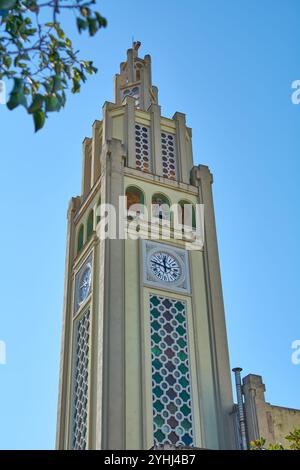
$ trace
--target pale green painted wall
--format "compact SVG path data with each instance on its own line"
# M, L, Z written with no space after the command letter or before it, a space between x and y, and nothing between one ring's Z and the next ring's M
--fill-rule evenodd
M141 448L141 437L143 433L143 424L139 416L139 412L144 406L146 419L144 426L146 433L144 437L146 446L152 446L152 408L151 385L151 364L148 296L150 291L154 291L166 295L186 300L188 304L189 341L190 347L194 414L196 445L199 447L218 448L218 437L216 417L216 408L212 370L212 364L206 293L203 260L203 253L199 251L189 251L192 295L188 296L172 292L160 291L156 289L143 287L140 271L142 264L140 257L139 240L125 240L125 261L126 265L125 282L126 304L125 308L126 322L126 430L127 448ZM144 191L146 204L150 207L152 194L158 191L158 185L130 177L125 177L125 186L134 185L139 187ZM174 204L184 197L194 203L198 202L195 195L163 187L163 192ZM184 242L176 240L166 242L182 247ZM144 365L140 358L141 353L144 358Z

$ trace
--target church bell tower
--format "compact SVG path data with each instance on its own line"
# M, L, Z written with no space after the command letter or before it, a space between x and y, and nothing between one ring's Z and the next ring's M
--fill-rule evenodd
M104 103L102 119L95 121L92 127L92 137L83 139L82 194L71 199L68 211L68 222L62 343L57 432L57 449L149 449L153 446L165 445L214 449L229 449L233 447L233 432L230 414L233 405L225 321L212 192L212 175L207 166L193 164L192 133L182 112L176 112L172 118L162 117L157 87L152 85L150 56L138 57L140 42L134 42L115 77L115 101ZM115 236L100 237L100 228L107 214L107 207L114 207L116 220L124 220L126 236L121 235L120 225ZM171 207L182 207L191 207L191 222L186 231L175 227L176 215ZM204 208L204 244L193 244L199 204ZM127 203L124 219L120 203L125 195ZM128 237L130 230L136 231L136 237ZM165 228L170 234L164 237Z

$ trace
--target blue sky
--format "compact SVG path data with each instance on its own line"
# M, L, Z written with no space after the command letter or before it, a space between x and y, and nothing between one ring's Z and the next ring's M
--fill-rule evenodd
M300 3L296 0L169 0L135 1L103 0L99 8L108 21L108 28L93 38L76 35L72 17L66 22L84 58L94 60L100 71L86 83L79 96L69 96L66 109L50 116L45 128L35 136L31 120L22 109L10 112L0 105L1 166L0 173L0 205L2 224L0 235L2 266L0 274L1 294L0 337L7 344L7 365L0 365L0 449L45 449L54 447L63 295L66 225L66 211L70 197L79 194L81 182L81 144L84 137L90 136L93 120L101 118L101 108L104 101L113 99L113 76L118 70L133 36L142 42L141 54L151 53L153 65L153 83L158 86L163 115L170 117L177 111L186 112L188 125L193 128L194 162L208 165L214 174L214 195L231 365L244 367L244 373L262 374L267 387L267 400L275 404L300 408L299 387L300 366L291 363L291 342L300 338L299 301L300 256L299 246L300 230L299 205L300 106L293 105L290 98L292 80L300 79L299 32Z

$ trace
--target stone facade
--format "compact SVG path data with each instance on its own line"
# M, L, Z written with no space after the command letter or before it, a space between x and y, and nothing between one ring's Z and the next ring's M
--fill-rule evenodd
M178 112L171 118L162 117L158 98L158 89L152 85L150 56L146 55L143 59L138 56L139 43L134 43L115 78L115 103L104 103L102 119L94 122L91 137L83 140L82 190L80 196L72 199L69 207L64 307L57 434L57 448L112 449L149 449L155 445L182 445L186 443L198 448L229 449L234 447L233 425L230 416L233 404L227 340L212 191L213 176L206 165L193 166L192 131L186 124L185 115ZM157 251L163 250L176 260L184 275L182 283L167 283L145 275L145 266L152 251L146 252L143 240L99 238L97 232L103 216L99 211L102 204L110 204L116 208L119 216L119 200L131 187L139 195L150 214L151 203L157 194L172 205L185 201L193 205L204 204L205 228L205 242L201 249L187 251L184 240L175 239L173 227L169 240L156 240ZM89 314L88 332L80 327L87 310ZM141 223L142 231L152 227ZM157 301L161 309L158 315Z
M300 410L272 405L265 400L265 394L266 388L260 375L248 374L243 380L243 388L244 398L248 437L249 442L263 436L266 440L266 445L273 443L281 443L284 447L288 447L289 443L284 437L296 428L300 429Z

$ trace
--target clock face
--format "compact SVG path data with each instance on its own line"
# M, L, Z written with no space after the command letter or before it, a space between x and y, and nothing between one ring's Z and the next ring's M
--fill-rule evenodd
M166 252L161 251L157 251L151 255L150 260L150 266L152 271L156 277L162 281L171 283L177 281L181 275L181 268L178 261L170 254Z
M79 295L79 302L81 303L86 299L89 294L91 286L92 275L91 270L91 266L88 264L85 268L80 278L79 283L78 289Z

